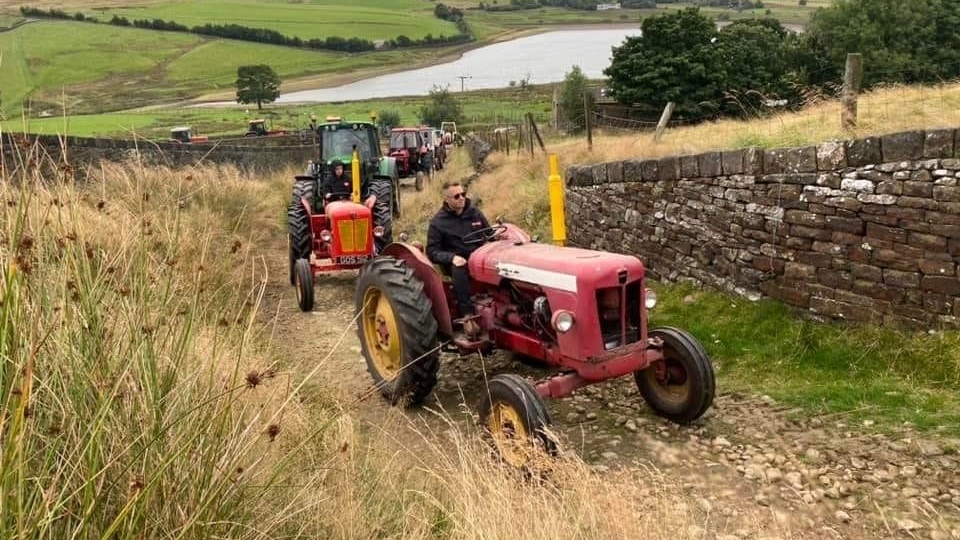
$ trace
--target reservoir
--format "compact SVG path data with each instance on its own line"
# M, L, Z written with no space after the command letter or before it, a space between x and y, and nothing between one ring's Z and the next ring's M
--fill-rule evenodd
M610 65L613 47L621 45L627 37L640 35L639 25L634 28L586 29L553 31L493 44L469 51L456 61L423 68L379 76L336 87L286 93L282 93L276 103L329 102L400 96L427 95L435 86L449 88L450 92L507 87L511 81L518 83L523 79L532 84L542 84L562 81L574 65L578 65L588 78L603 78L602 70Z

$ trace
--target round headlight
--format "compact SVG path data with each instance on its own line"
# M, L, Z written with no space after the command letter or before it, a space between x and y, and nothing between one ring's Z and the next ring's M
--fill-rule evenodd
M332 234L327 230L322 230L319 235L321 240L324 242L330 242L332 239Z
M644 296L645 298L645 306L647 310L652 309L656 306L658 298L656 292L652 289L646 287Z
M373 235L378 238L383 236L384 232L384 227L380 226L376 226L373 230Z
M574 314L568 311L557 311L553 317L553 325L556 330L561 333L565 333L571 329L574 323Z

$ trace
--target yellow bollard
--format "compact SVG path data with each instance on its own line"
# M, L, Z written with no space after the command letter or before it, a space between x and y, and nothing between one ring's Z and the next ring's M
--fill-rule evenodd
M563 181L559 173L559 162L556 154L550 154L549 159L549 166L550 174L548 180L548 189L551 213L553 241L555 245L561 246L565 246L566 236Z
M360 163L358 149L354 148L351 165L352 181L352 200L356 203L360 203L361 193L361 186Z

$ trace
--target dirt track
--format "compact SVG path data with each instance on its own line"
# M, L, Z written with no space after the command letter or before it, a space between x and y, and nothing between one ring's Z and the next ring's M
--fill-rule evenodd
M843 416L794 420L792 412L762 396L733 395L723 391L721 376L715 405L695 426L679 427L654 416L641 400L632 379L626 378L583 389L571 397L548 403L556 427L566 439L565 450L577 453L602 472L605 468L653 465L689 493L693 502L717 525L709 531L689 531L691 537L725 539L762 538L739 518L750 512L767 511L791 533L789 538L899 538L960 539L960 441L921 437L907 428L893 437L871 431L871 425L846 425ZM294 363L325 357L333 349L324 373L342 389L341 399L349 401L369 391L370 383L352 324L354 272L320 276L316 284L316 309L308 314L297 309L294 289L287 282L286 244L280 241L265 255L271 276L262 313L277 315L276 342ZM488 358L443 356L439 383L428 403L454 412L475 407L485 374L509 371L541 378L544 374L501 353ZM376 395L358 404L356 414L366 421L380 423L388 406ZM416 408L406 414L429 417ZM346 340L336 346L347 328Z

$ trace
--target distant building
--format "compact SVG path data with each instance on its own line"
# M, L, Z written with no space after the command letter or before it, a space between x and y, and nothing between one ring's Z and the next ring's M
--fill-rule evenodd
M621 3L617 2L619 3L597 4L597 11L606 10L621 10Z

